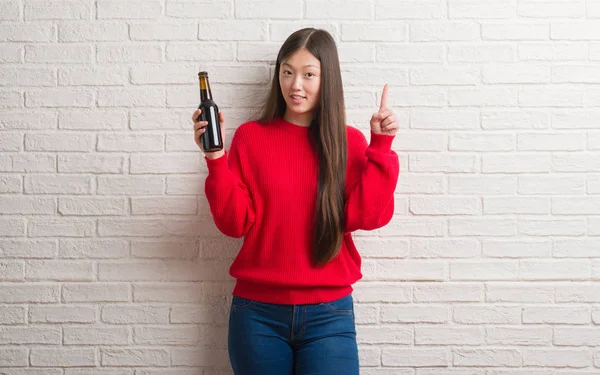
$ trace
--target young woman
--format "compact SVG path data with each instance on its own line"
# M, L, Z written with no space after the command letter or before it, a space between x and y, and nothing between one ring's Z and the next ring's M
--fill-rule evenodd
M229 150L205 154L209 172L205 184L205 191L215 223L225 235L244 238L243 244L229 271L236 280L229 319L229 354L234 373L240 375L359 374L359 365L351 285L361 278L361 259L350 234L357 230L371 230L382 227L391 220L394 208L394 194L399 172L398 155L390 149L398 127L395 116L387 106L387 84L383 91L380 108L370 119L370 144L358 129L346 125L342 82L336 45L330 34L323 30L309 28L295 31L283 44L278 54L269 96L260 120L243 123L235 132ZM195 122L200 112L193 113L195 142L201 147L200 138L207 123ZM223 131L226 119L219 113Z

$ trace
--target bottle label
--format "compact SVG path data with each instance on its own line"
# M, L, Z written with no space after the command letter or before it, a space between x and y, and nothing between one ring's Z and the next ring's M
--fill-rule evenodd
M211 106L209 112L210 110L211 121L212 119L211 124L213 128L212 130L214 135L214 138L215 146L220 146L220 141L218 135L217 137L218 131L217 127L219 123L217 120L216 114L215 112L215 108Z

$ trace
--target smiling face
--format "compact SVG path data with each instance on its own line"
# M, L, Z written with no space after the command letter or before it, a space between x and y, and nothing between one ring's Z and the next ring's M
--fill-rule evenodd
M280 68L279 80L281 91L287 106L284 120L300 125L306 126L310 125L314 109L318 106L321 80L321 66L320 61L305 48L301 48L281 63Z

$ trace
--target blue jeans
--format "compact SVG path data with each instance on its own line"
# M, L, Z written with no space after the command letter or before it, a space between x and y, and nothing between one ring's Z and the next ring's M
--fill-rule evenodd
M230 310L228 342L230 360L235 375L359 375L359 364L352 294L329 303L298 305L268 304L234 296Z

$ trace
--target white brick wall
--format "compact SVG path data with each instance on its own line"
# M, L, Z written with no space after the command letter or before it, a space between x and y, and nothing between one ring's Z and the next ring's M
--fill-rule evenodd
M228 119L228 142L236 126L252 117L266 91L277 49L291 32L306 25L325 28L337 38L342 65L349 122L368 134L368 120L377 107L383 84L390 83L390 101L402 124L393 148L399 153L402 169L396 196L396 213L390 224L378 231L357 233L356 241L364 257L364 280L357 284L355 293L362 374L372 375L600 375L600 88L600 0L258 0L0 0L0 374L5 375L230 375L226 347L227 314L232 282L226 271L241 242L221 235L213 224L202 187L207 170L192 137L190 115L199 102L197 71L209 70L215 98Z

